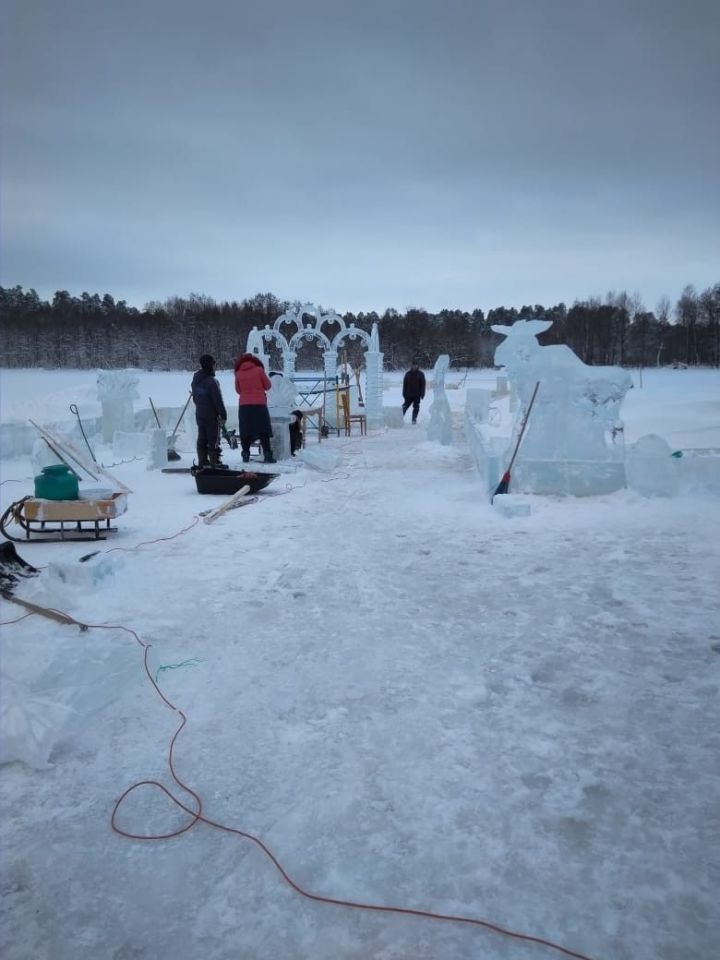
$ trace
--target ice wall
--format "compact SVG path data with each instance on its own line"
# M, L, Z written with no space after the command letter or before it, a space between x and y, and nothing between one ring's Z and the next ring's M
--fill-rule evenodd
M427 438L447 446L452 444L452 418L451 409L445 391L445 377L450 365L449 355L445 354L438 357L433 372L433 400L429 409L430 419L427 431Z

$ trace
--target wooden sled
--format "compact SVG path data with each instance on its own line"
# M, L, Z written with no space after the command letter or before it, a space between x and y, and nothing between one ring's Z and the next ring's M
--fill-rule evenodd
M10 505L0 519L0 533L9 540L19 543L33 540L46 542L61 541L78 541L104 540L108 534L117 530L110 522L127 511L127 493L117 492L106 498L94 500L46 500L28 496ZM8 530L8 526L14 522L25 534L24 539L13 535Z
M277 473L262 473L246 470L235 470L227 468L210 467L196 468L191 471L194 476L198 493L203 494L220 494L226 496L234 494L244 486L248 486L250 494L254 494L265 488L269 483L277 477Z

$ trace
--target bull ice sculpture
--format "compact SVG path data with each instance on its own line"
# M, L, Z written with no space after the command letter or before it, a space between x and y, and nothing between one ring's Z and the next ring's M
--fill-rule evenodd
M566 344L541 346L536 337L551 327L553 321L543 320L516 321L512 326L493 325L491 329L507 338L495 350L495 365L504 367L519 396L522 406L526 409L536 382L541 383L523 441L521 461L574 463L575 478L585 477L577 484L567 483L568 471L562 472L565 488L553 491L549 475L560 476L551 466L545 469L547 483L542 482L543 469L536 469L535 476L540 480L532 485L537 492L562 492L585 493L606 492L624 484L624 471L594 471L594 467L603 463L616 463L622 455L612 441L623 430L619 415L622 402L633 381L628 372L618 367L587 366ZM593 478L597 475L605 478L596 484Z

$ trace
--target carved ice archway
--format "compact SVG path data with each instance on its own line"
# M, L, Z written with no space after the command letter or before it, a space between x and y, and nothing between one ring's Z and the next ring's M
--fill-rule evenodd
M265 341L275 341L280 350L284 352L290 349L287 339L283 334L273 328L266 326L260 333L262 337Z
M366 385L365 410L369 426L382 427L382 381L383 355L380 351L377 323L373 323L371 335L351 323L348 327L342 317L332 309L324 312L312 303L304 303L288 310L276 318L272 326L266 325L261 331L254 327L248 335L246 351L255 353L269 369L269 358L264 351L264 341L274 341L280 347L283 357L283 375L294 378L297 350L303 340L316 340L323 349L325 377L334 381L337 376L337 362L339 345L346 339L360 339L366 348ZM340 330L330 339L321 328L326 324L339 324ZM294 325L295 331L289 338L279 329L289 324Z
M350 339L361 339L365 346L366 351L372 349L372 337L365 331L357 327L352 322L348 328L343 322L343 329L333 338L331 346L336 352L339 348L341 343L345 338Z
M325 311L311 303L305 303L289 309L274 321L272 329L279 333L282 325L294 324L297 332L310 327L319 331L325 323L338 323L342 330L346 328L343 318L332 309ZM307 317L313 318L309 323L305 322Z
M327 336L319 330L307 325L304 329L300 330L293 335L288 343L291 350L297 351L303 339L309 341L317 339L325 351L331 350L331 343Z

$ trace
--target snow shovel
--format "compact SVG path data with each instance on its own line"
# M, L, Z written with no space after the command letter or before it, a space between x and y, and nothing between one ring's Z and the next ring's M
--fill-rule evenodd
M81 433L86 446L94 463L97 463L95 455L90 445L84 429L77 405L75 404L70 404L69 407L70 412L76 416Z
M171 435L168 439L168 448L167 455L168 461L177 461L181 459L180 455L175 451L176 435L192 397L192 393L190 393L183 409Z
M150 405L156 421L158 428L163 429L161 424L155 407L151 397L148 397Z
M174 448L174 443L175 433L168 439L168 444L167 457L169 461L175 461L181 459ZM148 398L150 405L159 429L163 429L161 424L155 407L151 397ZM180 422L179 420L174 432L176 432ZM185 410L183 410L184 415Z
M519 434L512 456L510 463L501 480L491 498L491 504L496 496L502 494L507 494L511 478L511 473L526 427L540 384L539 380L535 386L526 412L522 422Z

